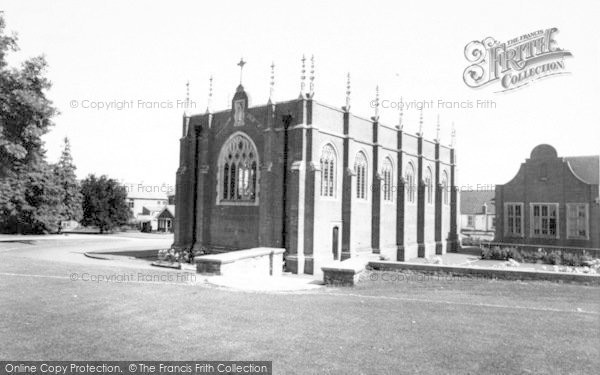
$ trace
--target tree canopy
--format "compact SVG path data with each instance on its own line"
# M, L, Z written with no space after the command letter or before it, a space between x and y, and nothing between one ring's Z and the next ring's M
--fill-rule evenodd
M111 230L119 226L127 223L130 217L131 213L126 201L127 195L127 191L125 187L115 180L103 175L98 178L94 175L89 175L86 179L82 181L81 190L83 197L83 218L81 223L86 226L95 226L99 228L101 233Z

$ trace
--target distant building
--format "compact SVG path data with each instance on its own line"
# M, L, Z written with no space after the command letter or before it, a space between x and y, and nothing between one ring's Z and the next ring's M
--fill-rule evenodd
M168 205L163 208L157 216L158 232L174 232L173 226L175 215L175 205Z
M143 210L145 206L150 207L160 206L162 208L168 204L168 198L166 193L156 192L147 192L141 191L134 189L128 189L127 202L129 207L132 211L132 214L136 217L143 214Z
M142 231L147 232L156 231L158 228L158 222L156 217L168 203L168 197L166 192L158 191L148 191L144 188L149 188L152 186L145 186L131 184L126 185L127 191L127 203L132 213L133 218L129 224L137 226Z
M163 210L167 205L162 205L147 206L143 206L141 214L136 215L136 219L140 228L144 232L150 232L159 230L158 220L158 216Z
M485 239L492 240L495 234L496 215L495 208L495 191L461 191L459 200L460 202L460 212L461 234L468 239L477 240Z
M522 163L517 175L508 183L496 186L495 200L497 208L496 241L512 243L567 246L591 248L600 248L600 197L599 193L600 175L600 156L558 157L556 151L552 146L543 144L534 148L529 159Z

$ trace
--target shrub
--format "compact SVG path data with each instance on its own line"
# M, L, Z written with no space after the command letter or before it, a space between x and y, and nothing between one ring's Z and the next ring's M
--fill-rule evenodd
M481 254L482 259L502 260L506 260L508 259L509 249L507 248L502 248L498 246L496 246L492 248L483 248L482 251L482 256Z
M562 260L561 251L553 251L545 254L542 259L544 263L550 264L553 265L560 265L562 264Z
M531 263L543 263L557 266L561 265L571 267L589 266L595 259L587 251L577 252L569 251L564 249L552 250L540 248L535 249L530 247L521 248L515 247L505 247L495 246L493 247L481 247L481 259L490 260L507 260L512 259L520 263L526 262ZM600 259L597 261L600 274Z
M590 256L585 253L581 254L564 252L562 255L562 264L575 267L579 267L584 265L593 259Z
M525 261L525 259L524 257L519 250L520 249L514 248L508 248L507 253L508 258L514 259L516 261L520 263Z

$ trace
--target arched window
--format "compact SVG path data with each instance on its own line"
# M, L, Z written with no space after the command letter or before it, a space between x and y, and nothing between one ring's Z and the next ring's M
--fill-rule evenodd
M366 199L367 195L366 194L367 165L367 160L363 152L359 152L355 159L354 169L356 173L357 189L357 199Z
M337 160L336 156L335 151L331 145L327 143L323 148L320 160L321 174L321 196L330 197L334 197L336 190L336 168Z
M442 175L442 180L441 184L442 190L442 196L443 204L448 204L449 198L448 176L448 175L446 171L444 171Z
M219 164L220 177L222 180L222 190L220 194L220 201L246 201L253 202L256 198L256 193L258 168L258 155L255 147L251 140L245 134L240 133L235 135L226 142L221 149L218 162Z
M382 168L383 186L383 197L384 201L392 201L393 199L392 189L393 173L393 169L391 160L389 158L385 158Z
M432 204L433 202L433 198L432 177L432 172L430 168L428 167L426 171L425 180L424 178L425 188L425 195L427 204Z
M415 201L415 192L416 188L415 183L415 169L413 164L409 162L406 169L405 180L405 184L406 198L407 202L414 203Z

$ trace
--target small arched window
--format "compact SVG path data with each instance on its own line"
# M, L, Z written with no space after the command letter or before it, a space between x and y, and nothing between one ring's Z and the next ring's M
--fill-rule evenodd
M426 171L425 180L424 178L425 188L425 195L427 204L432 204L433 202L433 195L432 176L432 172L430 168L428 167Z
M393 173L393 169L391 160L389 158L385 158L382 168L383 186L383 197L384 201L392 201L393 199L392 189Z
M413 164L409 162L407 165L405 177L405 184L406 198L407 202L414 203L415 201L415 192L416 188L415 183L415 169Z
M363 152L359 152L355 159L354 169L356 174L356 193L358 199L366 199L367 195L366 194L367 165L367 160Z
M321 174L321 188L320 192L321 196L330 197L334 197L336 190L336 169L337 159L335 151L331 145L327 143L323 148L320 160Z
M442 175L442 180L441 184L442 192L442 196L443 204L448 204L449 202L449 194L448 179L448 175L446 171L444 171Z
M256 200L256 195L258 176L258 155L255 146L248 137L241 133L235 135L226 142L221 149L218 162L220 176L222 183L222 189L220 193L220 201L247 201L252 202Z

